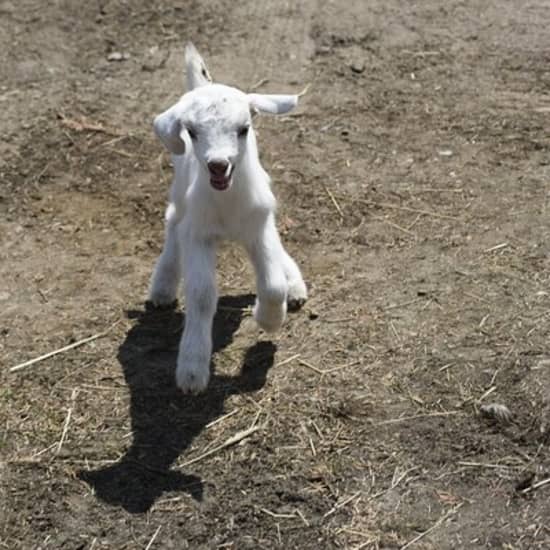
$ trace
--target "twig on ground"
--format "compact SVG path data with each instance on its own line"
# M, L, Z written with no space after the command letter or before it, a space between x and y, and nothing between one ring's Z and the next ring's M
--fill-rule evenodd
M331 373L360 364L363 360L359 359L349 363L335 367L328 369L323 371L323 374L327 374Z
M487 253L499 250L509 246L509 243L505 242L500 244L499 244L484 250L485 253Z
M406 421L413 420L420 418L445 416L465 414L463 411L441 411L443 412L425 413L411 416L407 416L388 420L380 422L375 424L375 426L379 426L389 424L397 423Z
M542 480L532 485L521 491L519 491L523 494L525 494L531 492L537 489L550 484L550 478L549 478Z
M296 519L297 517L295 513L291 514L289 514L283 513L285 514L277 513L273 512L265 508L260 508L260 511L274 518L279 519Z
M411 481L416 476L407 477L409 473L415 470L419 469L419 467L411 467L403 472L401 475L397 476L397 467L393 476L391 484L388 488L382 490L368 497L367 501L369 501L379 497L385 494L394 489L404 480L407 482Z
M17 365L10 368L10 372L15 372L39 362L70 350L103 337L107 335L118 322L118 321L108 329L102 332L78 341L40 356Z
M355 321L357 319L356 315L351 317L347 317L331 319L325 319L324 321L325 323L334 324L347 322L351 321Z
M275 364L275 367L279 367L289 363L298 358L301 354L298 353Z
M372 216L372 218L376 220L386 224L407 234L413 237L417 238L417 234L414 232L391 221L381 217L377 216Z
M302 359L301 359L297 362L300 364L312 370L318 374L321 375L325 374L323 370L316 367L312 365L306 361Z
M421 533L415 537L410 541L401 547L400 550L404 550L408 548L414 544L434 530L438 527L447 519L452 515L453 515L462 507L464 503L460 503L455 507L447 512L437 520L435 524L425 531Z
M400 206L389 203L385 203L374 201L354 198L353 200L360 203L377 207L384 208L407 211L438 218L447 219L458 221L460 218L436 212L404 206Z
M74 404L78 393L78 389L74 388L72 392L71 397L71 406L68 408L66 417L63 428L61 437L59 442L57 446L56 454L59 454L67 434L69 425L74 407Z
M297 508L296 507L295 512L300 518L302 520L306 527L309 527L310 525L308 521L305 517L303 513Z
M204 427L209 428L210 428L214 426L235 414L241 410L237 408L232 411L216 419L209 423Z
M159 525L157 529L151 538L145 549L145 550L149 550L159 533L162 527L162 525Z
M440 368L439 367L439 372L445 371L446 370L454 366L455 366L456 363L452 362L444 365Z
M226 448L234 445L239 442L248 437L257 431L261 429L261 426L253 426L249 428L241 431L229 438L223 443L209 450L194 458L183 463L178 465L181 468L186 467L202 460L209 457L214 454Z
M489 463L485 463L469 461L459 461L457 465L471 467L476 467L492 469L517 469L519 466L512 466L497 464Z
M101 123L91 121L82 115L79 120L70 118L59 112L58 116L64 126L78 132L87 131L103 133L119 137L125 135L124 133L116 129L106 127Z
M274 518L279 519L300 519L305 525L305 526L309 527L309 523L302 512L296 508L292 514L286 513L277 513L265 508L260 508L260 511Z
M123 140L127 138L132 137L128 134L124 134L126 135L121 135L113 138L105 142L101 143L96 146L96 148L110 146Z
M356 360L346 364L331 368L327 369L320 369L311 364L304 360L300 359L298 363L312 370L321 376L323 376L340 370L354 366L361 363L363 361L360 359Z
M326 513L324 514L323 519L327 518L328 517L340 509L354 500L361 496L361 491L358 491L358 492L345 499L341 502L336 504L333 508Z
M390 310L403 308L416 303L424 300L421 298L417 298L412 300L411 300L397 304L393 304L384 308L384 311L388 311Z
M325 191L326 192L337 211L339 215L343 220L344 216L343 212L334 195L327 186L323 183L322 184L322 185Z
M269 79L267 78L262 78L254 84L249 87L249 92L253 92L255 91L269 82Z
M481 402L482 401L491 394L495 391L496 391L497 387L495 386L491 386L477 401L477 402Z
M311 82L310 81L297 95L298 97L302 97L307 94L311 86Z

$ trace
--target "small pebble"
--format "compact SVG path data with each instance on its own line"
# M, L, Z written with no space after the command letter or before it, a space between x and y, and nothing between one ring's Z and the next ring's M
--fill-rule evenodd
M117 61L115 62L127 60L130 57L128 53L123 53L116 51L115 52L111 52L107 57L108 62L109 61Z

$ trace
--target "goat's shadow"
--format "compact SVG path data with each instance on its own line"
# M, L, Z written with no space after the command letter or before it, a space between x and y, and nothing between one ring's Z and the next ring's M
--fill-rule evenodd
M183 314L173 311L146 310L142 312L128 312L139 320L131 329L119 349L118 356L130 394L130 413L133 440L125 455L114 464L97 470L81 470L78 477L93 487L98 498L110 504L120 506L132 513L142 513L148 511L159 496L168 491L185 491L198 500L202 500L203 482L200 477L171 469L173 464L205 426L223 414L225 399L230 395L258 390L265 384L267 372L273 364L276 347L272 342L259 342L247 350L239 374L233 377L213 374L207 392L200 396L185 396L176 388L174 372L183 319ZM219 351L230 344L242 318L242 309L252 303L253 296L246 296L220 298L213 328L214 351Z

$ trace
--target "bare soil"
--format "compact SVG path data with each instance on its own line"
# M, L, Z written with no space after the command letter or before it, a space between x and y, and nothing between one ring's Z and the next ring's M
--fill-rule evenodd
M546 0L301 1L265 2L214 0L177 2L4 0L0 2L0 123L0 547L9 549L192 548L453 548L550 549L550 456L550 180L550 6ZM240 250L226 245L219 257L220 304L216 320L212 381L206 394L187 398L175 390L173 376L184 311L149 311L143 306L150 274L162 243L164 206L171 173L170 160L152 133L151 119L183 93L183 44L194 41L217 80L267 92L295 92L312 83L297 112L284 118L257 118L260 148L280 202L279 225L286 244L303 269L312 297L274 339L258 331L250 316L254 277ZM18 370L12 367L96 334L98 338ZM483 407L495 403L510 409L509 422L482 413Z

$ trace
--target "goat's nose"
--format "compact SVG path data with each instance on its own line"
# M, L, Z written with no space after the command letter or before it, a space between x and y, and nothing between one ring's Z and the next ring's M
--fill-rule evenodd
M228 161L222 159L213 160L208 162L208 168L211 173L215 175L219 175L220 176L225 175L230 165Z

